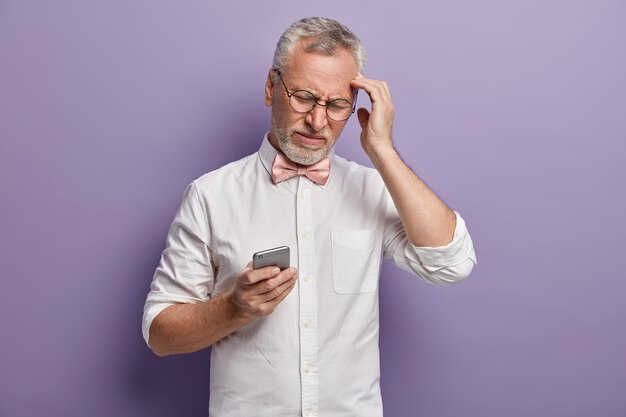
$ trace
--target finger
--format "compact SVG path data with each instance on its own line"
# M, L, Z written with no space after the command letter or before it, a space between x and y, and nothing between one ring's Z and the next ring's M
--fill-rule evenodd
M254 315L259 316L266 316L272 313L278 304L284 300L289 294L295 285L295 281L288 286L277 296L265 302L260 302L254 309Z
M274 277L280 273L280 269L275 266L269 266L255 270L247 267L242 271L241 275L241 282L245 285L254 285L260 281L268 279Z
M352 84L359 87L364 89L370 87L374 87L378 84L382 82L381 81L358 76L352 80L351 83Z
M365 91L368 95L372 104L380 102L391 102L390 90L385 85L386 83L382 81L368 79L362 78L364 79L356 79L351 82L353 87L356 87Z
M239 274L236 281L247 285L247 284L251 283L250 280L251 279L250 275L253 271L252 266L252 262L249 262Z
M283 301L290 293L295 287L296 282L295 280L290 284L292 285L287 286L287 288L273 301L277 304Z
M251 293L256 294L263 294L271 292L284 283L297 277L297 272L296 268L288 268L276 276L265 280L260 281L250 287Z
M391 101L391 94L389 86L387 82L383 81L382 84L386 92L386 95L389 101Z
M372 102L378 101L385 102L391 102L391 96L389 88L385 81L378 81L372 80L372 94L370 95L372 98Z
M260 303L266 303L278 299L282 296L283 298L286 296L285 292L289 292L295 285L296 281L297 280L293 277L277 286L270 291L257 295L256 298Z
M370 115L369 111L364 108L359 108L357 111L357 115L359 123L361 127L361 129L365 129L367 126L369 119Z

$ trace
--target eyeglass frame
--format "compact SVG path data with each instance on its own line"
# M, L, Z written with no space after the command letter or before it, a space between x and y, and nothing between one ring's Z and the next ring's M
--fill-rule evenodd
M302 89L298 89L290 92L285 83L282 77L281 70L277 68L272 69L277 73L280 80L284 88L289 99L289 103L291 108L296 112L302 114L309 113L318 105L325 108L326 116L331 120L337 122L342 122L348 120L355 111L358 95L358 89L355 91L353 103L345 99L341 98L330 100L325 103L321 102L319 98L309 90ZM332 102L340 100L345 101L351 104L352 108L350 114L346 118L341 120L337 120L330 116L328 112L329 106ZM298 92L305 92L309 94L313 97L315 101L312 107L307 111L299 111L294 108L291 102L291 97Z

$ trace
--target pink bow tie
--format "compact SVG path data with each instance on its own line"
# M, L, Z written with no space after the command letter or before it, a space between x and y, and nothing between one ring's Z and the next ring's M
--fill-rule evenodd
M272 165L272 179L275 184L283 181L297 175L303 175L318 184L325 185L328 179L330 171L330 166L329 159L325 158L314 165L308 166L304 166L296 164L281 154L277 154Z

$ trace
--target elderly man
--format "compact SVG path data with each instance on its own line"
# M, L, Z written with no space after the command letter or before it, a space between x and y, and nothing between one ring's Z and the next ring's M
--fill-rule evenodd
M382 416L382 404L379 381L378 283L381 260L390 257L397 265L431 283L449 284L467 277L476 261L472 243L462 218L443 203L404 163L394 148L392 138L394 110L387 83L363 77L364 51L358 38L345 26L329 18L308 18L292 24L280 38L265 86L265 102L272 110L271 131L264 136L259 152L204 175L190 184L168 234L167 245L153 279L144 310L143 331L147 343L157 355L193 352L212 345L210 416ZM361 146L376 169L366 168L335 155L332 150L355 106L358 89L365 91L371 102L371 112L358 108ZM253 252L284 245L291 247L290 267L282 270L272 266L253 270L251 260Z

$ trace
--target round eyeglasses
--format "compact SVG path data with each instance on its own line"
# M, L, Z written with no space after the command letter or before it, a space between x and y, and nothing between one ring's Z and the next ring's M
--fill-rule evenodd
M308 113L317 105L321 106L326 108L326 114L331 120L339 122L347 120L354 112L356 107L356 100L358 92L355 92L354 103L350 103L347 99L334 99L325 103L321 101L311 92L307 90L297 90L290 92L283 80L280 69L273 69L278 75L289 99L289 103L292 109L299 113Z

